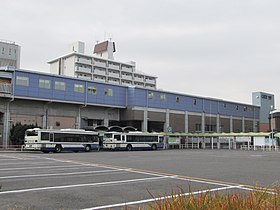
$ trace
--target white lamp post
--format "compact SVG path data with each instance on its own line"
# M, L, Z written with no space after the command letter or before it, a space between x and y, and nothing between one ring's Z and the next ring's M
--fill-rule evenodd
M274 106L272 105L270 106L271 110L270 114L271 116L270 115L271 119L271 125L272 139L272 143L274 138L274 137L273 133L274 134L273 120L273 116Z

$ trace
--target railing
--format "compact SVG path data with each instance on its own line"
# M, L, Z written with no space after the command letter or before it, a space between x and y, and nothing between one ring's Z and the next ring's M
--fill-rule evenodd
M85 73L91 73L91 68L80 67L76 67L76 71L82 72Z
M23 151L24 145L0 145L0 151Z
M189 143L185 143L187 144L181 144L179 145L179 149L199 149L199 145L197 144Z
M280 147L278 146L270 146L266 145L262 146L255 146L249 145L251 146L243 145L239 148L242 150L252 150L267 151L280 151Z
M12 87L11 84L2 84L4 83L0 84L0 93L9 93L10 95Z

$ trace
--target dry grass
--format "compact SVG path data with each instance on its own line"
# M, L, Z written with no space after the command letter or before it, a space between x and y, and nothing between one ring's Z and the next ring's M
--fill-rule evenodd
M172 193L172 196L163 200L159 200L151 204L149 204L147 208L151 210L208 210L244 210L248 209L257 210L280 210L280 192L279 188L274 188L273 192L266 190L260 190L256 188L248 193L240 192L225 193L215 192L214 193L209 191L196 195L191 193L186 195L182 190Z

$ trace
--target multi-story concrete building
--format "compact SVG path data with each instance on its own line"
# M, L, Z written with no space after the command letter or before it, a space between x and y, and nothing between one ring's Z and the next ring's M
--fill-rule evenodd
M14 42L4 40L0 40L0 67L3 66L11 66L16 68L20 68L20 46L18 45Z
M17 69L11 70L3 68L0 72L0 144L7 145L11 123L12 124L19 122L23 124L36 124L41 127L46 128L92 128L98 125L103 125L110 126L114 125L127 126L133 126L142 131L193 132L243 132L258 131L258 127L260 112L259 106L185 94L153 89L100 82L79 78Z
M71 45L71 52L65 55L59 57L48 62L50 65L50 72L55 74L74 77L101 82L124 85L132 85L137 87L141 87L145 88L154 89L156 88L156 81L157 77L136 70L136 66L135 62L129 62L127 63L115 61L113 55L115 51L115 43L110 41L106 41L95 45L94 52L94 56L84 54L85 46L83 42L78 42Z

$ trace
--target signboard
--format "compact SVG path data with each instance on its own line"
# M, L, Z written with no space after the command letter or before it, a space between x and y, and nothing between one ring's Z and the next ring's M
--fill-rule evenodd
M171 133L172 131L172 127L168 126L170 127L167 127L167 132Z
M168 137L168 144L171 145L176 145L180 144L180 138L178 137Z

